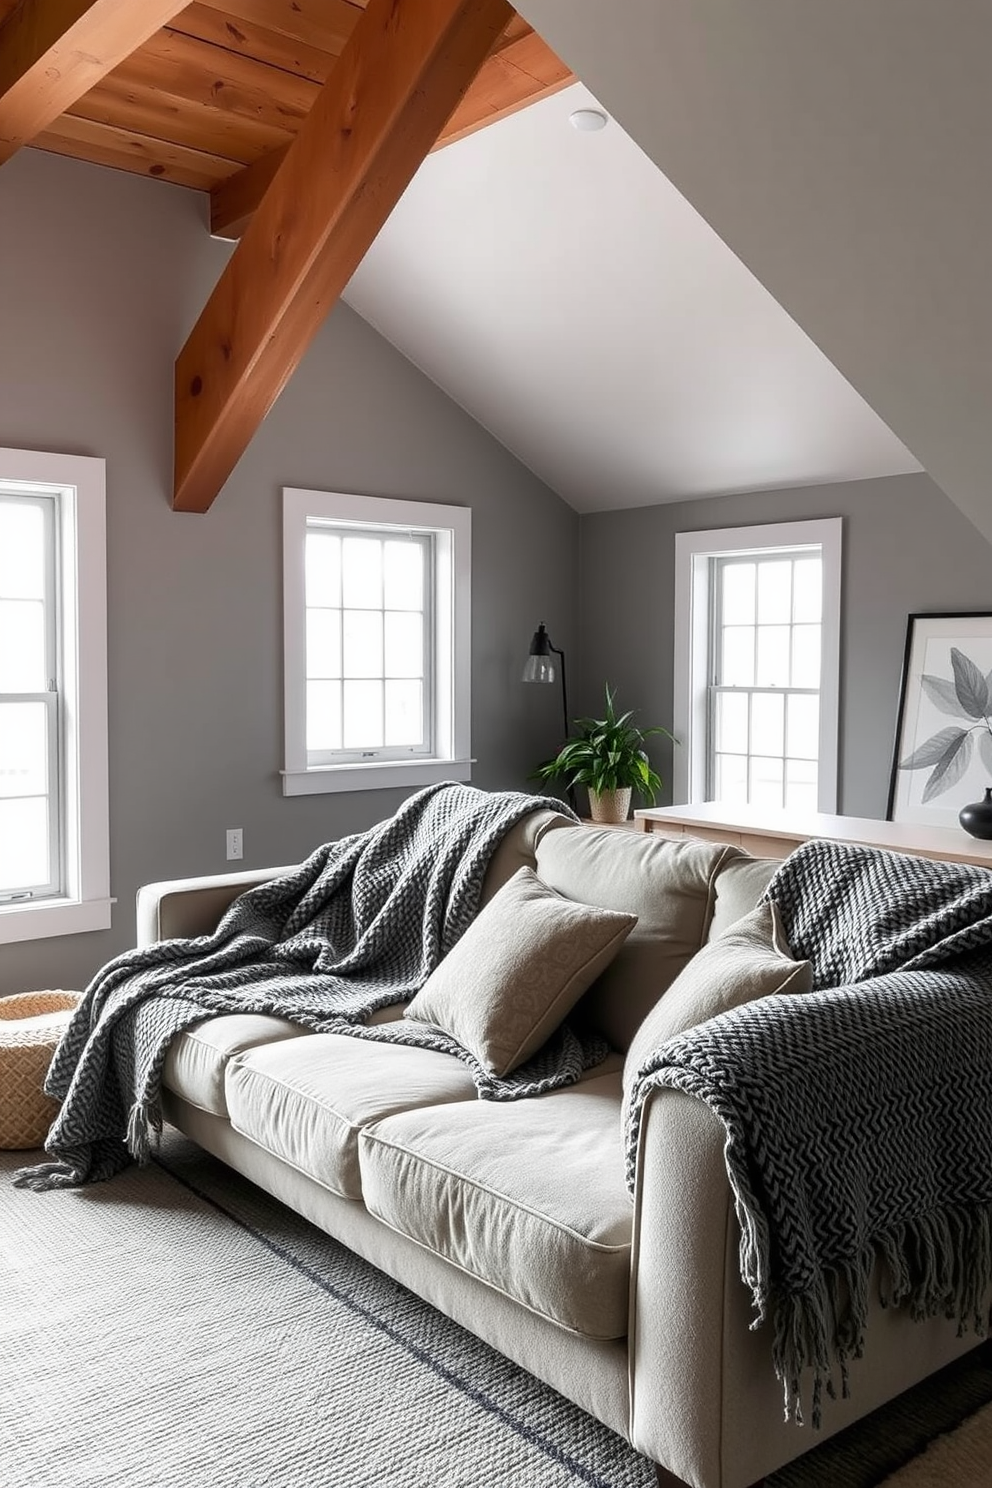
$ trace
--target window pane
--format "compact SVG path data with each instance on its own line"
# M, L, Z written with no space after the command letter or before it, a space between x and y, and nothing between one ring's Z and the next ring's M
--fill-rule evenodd
M0 703L0 798L45 794L48 790L47 747L47 708L42 702Z
M764 687L778 686L786 688L789 684L789 650L790 628L786 626L768 626L758 626L757 639L757 658L755 680L757 686Z
M45 626L44 603L32 600L0 600L0 691L46 691L48 679L45 661Z
M748 768L746 757L741 755L718 754L715 761L716 765L714 788L716 801L743 804L747 804L748 798L747 782Z
M421 678L424 673L423 637L423 622L420 614L407 612L385 614L385 676L399 678Z
M16 799L0 799L0 893L31 887L48 885L51 878L49 855L48 804L44 796Z
M345 611L343 626L343 667L345 677L381 678L383 669L383 618L381 612L357 611Z
M384 604L387 609L422 610L424 602L424 546L418 542L387 541L384 545Z
M344 709L343 746L347 749L368 749L381 748L384 742L383 731L383 685L381 681L345 681L344 686Z
M339 610L309 609L306 614L307 635L306 672L309 678L335 678L341 676L341 614Z
M783 763L782 759L753 756L750 763L750 804L779 809L783 806Z
M736 751L746 753L748 745L748 695L744 693L717 693L716 698L716 747L719 752Z
M752 695L751 712L751 729L750 752L763 755L784 754L784 695L764 693L759 692Z
M307 683L307 709L306 730L307 750L314 751L340 749L342 738L341 713L341 684L337 682L311 681Z
M821 621L822 595L822 561L819 557L796 560L795 573L793 619L797 622L817 622Z
M754 628L749 626L728 626L722 630L722 650L721 665L718 680L723 686L751 686L754 681Z
M344 605L355 608L368 608L379 609L382 605L382 541L377 539L351 537L343 539L342 550L342 581Z
M751 563L731 563L722 565L722 624L727 625L752 625L755 618L755 565Z
M786 752L789 757L814 761L818 758L819 746L819 699L816 695L789 695L787 714L787 737Z
M786 768L786 807L816 812L817 808L817 766L815 762L788 760Z
M758 623L776 624L788 623L791 618L792 563L787 560L761 562L758 566Z
M42 511L38 506L26 503L0 502L0 597L6 598L43 599L45 595L45 525Z
M341 607L341 539L333 534L308 532L305 545L306 583L306 603L313 606Z
M793 628L793 647L792 686L818 689L820 681L820 641L821 629L819 625L798 625Z
M424 744L423 713L423 687L420 681L390 681L385 684L385 746L418 746Z

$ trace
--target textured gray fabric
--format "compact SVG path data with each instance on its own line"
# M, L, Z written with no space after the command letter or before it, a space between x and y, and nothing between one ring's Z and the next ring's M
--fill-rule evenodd
M160 1127L159 1093L165 1053L174 1036L214 1015L236 1012L270 1013L318 1030L430 1047L467 1061L482 1098L509 1099L570 1083L607 1053L605 1041L581 1040L565 1025L532 1059L503 1081L490 1075L450 1037L428 1026L402 1022L367 1027L362 1020L379 1008L411 997L468 926L477 908L487 862L503 835L528 812L549 807L549 800L517 793L487 793L452 783L417 792L392 818L365 832L322 847L296 869L238 896L211 936L161 942L116 957L92 982L53 1059L45 1089L63 1104L45 1145L56 1161L20 1172L18 1183L35 1188L66 1187L110 1177L133 1157L147 1159L150 1131Z
M834 1365L846 1389L845 1362L861 1352L870 1278L877 1261L883 1296L920 1318L944 1314L983 1334L992 1274L992 1100L992 874L988 870L815 841L798 849L780 868L766 891L779 910L793 954L814 963L814 993L766 998L733 1010L666 1042L639 1070L627 1130L628 1177L632 1180L643 1099L654 1086L673 1086L706 1101L727 1128L726 1162L741 1230L741 1273L752 1294L759 1322L772 1315L774 1366L785 1387L786 1410L802 1420L799 1397L803 1371L812 1370L814 1426L824 1383L831 1390Z

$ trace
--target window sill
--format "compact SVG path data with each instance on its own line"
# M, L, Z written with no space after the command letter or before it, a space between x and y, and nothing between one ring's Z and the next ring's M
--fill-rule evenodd
M113 898L81 901L58 901L18 903L0 905L0 945L51 937L111 929Z
M287 796L394 788L421 787L448 781L470 782L473 761L469 759L393 761L362 765L318 766L307 769L281 771L283 794Z

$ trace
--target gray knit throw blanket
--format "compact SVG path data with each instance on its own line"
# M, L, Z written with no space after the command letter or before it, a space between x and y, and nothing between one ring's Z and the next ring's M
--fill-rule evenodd
M906 1306L915 1320L943 1315L984 1336L992 1270L992 873L985 869L830 843L814 841L799 848L775 874L766 894L778 906L793 954L814 964L814 993L768 997L720 1016L665 1043L640 1069L628 1132L628 1174L632 1178L643 1099L653 1086L674 1086L705 1101L725 1126L727 1166L741 1232L740 1269L756 1310L755 1326L772 1317L774 1367L784 1386L786 1416L802 1424L801 1384L811 1379L811 1420L819 1427L823 1387L833 1394L835 1373L847 1395L847 1362L861 1355L873 1267L882 1305Z
M148 1160L151 1132L161 1128L160 1084L167 1047L178 1034L213 1016L239 1012L272 1014L314 1029L426 1047L455 1055L469 1063L481 1097L508 1100L571 1083L608 1052L604 1040L580 1038L565 1024L533 1059L501 1080L491 1077L459 1044L436 1028L406 1020L367 1028L363 1022L373 1011L414 995L476 914L487 863L503 835L526 814L547 807L567 811L559 801L516 793L490 793L446 783L412 795L392 818L370 830L323 846L289 874L253 888L235 900L212 935L165 941L122 954L102 969L87 990L55 1054L45 1089L63 1105L45 1143L54 1161L18 1173L17 1184L42 1191L110 1178L131 1160Z

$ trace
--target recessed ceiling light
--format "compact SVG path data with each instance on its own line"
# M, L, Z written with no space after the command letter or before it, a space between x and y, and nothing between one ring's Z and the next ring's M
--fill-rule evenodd
M601 111L593 109L579 109L572 112L569 116L569 121L576 130L583 132L593 132L601 130L606 126L607 116Z

